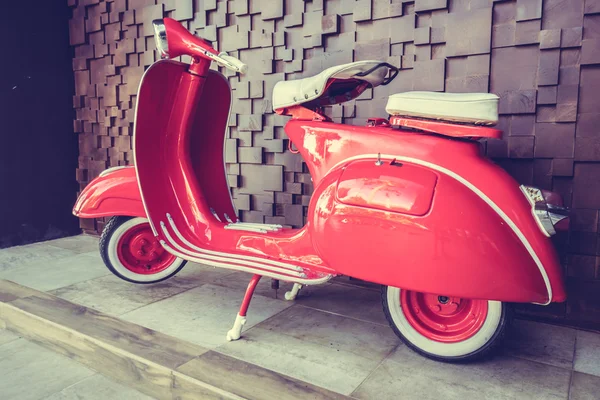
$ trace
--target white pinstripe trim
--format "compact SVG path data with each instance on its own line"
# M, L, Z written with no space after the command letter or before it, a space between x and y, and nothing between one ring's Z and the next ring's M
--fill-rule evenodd
M492 200L474 185L461 176L450 170L441 166L425 161L409 157L386 154L381 154L380 157L394 159L427 167L442 173L451 177L465 186L477 195L496 212L513 231L520 240L536 264L542 277L546 287L548 295L548 301L545 303L533 303L535 304L546 305L550 304L552 297L552 290L548 276L541 261L526 238L513 221ZM335 165L332 170L342 164L359 159L370 158L377 158L379 154L362 154L357 156L351 157L344 160Z
M168 231L165 224L161 220L160 224L163 232L168 242L172 244L178 251L188 256L201 257L206 260L210 260L224 262L234 262L241 263L258 268L269 270L276 272L287 274L297 277L302 277L303 271L302 269L296 270L267 265L261 262L255 262L233 257L234 255L223 253L219 253L211 251L202 251L196 252L186 249L175 241ZM220 255L211 255L215 253Z
M257 270L256 268L246 267L239 265L230 264L226 262L220 262L206 259L202 257L195 257L183 254L169 246L163 239L159 242L168 252L180 258L217 267L246 272L254 274L260 273L260 275L289 282L300 283L304 285L317 285L322 284L330 280L334 275L325 275L324 277L315 279L308 279L287 275L281 274L267 270Z
M200 253L220 256L247 261L255 261L264 264L276 266L300 272L304 270L302 267L287 263L265 259L260 257L240 255L214 251L201 248L188 241L180 232L176 226L170 214L166 214L167 218L172 229L178 238L191 249L195 250Z

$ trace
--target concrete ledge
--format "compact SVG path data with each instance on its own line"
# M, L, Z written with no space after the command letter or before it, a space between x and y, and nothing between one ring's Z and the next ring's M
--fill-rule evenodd
M342 399L347 397L278 373L128 322L112 317L89 308L74 304L51 295L18 285L10 281L0 280L0 325L24 337L73 359L100 373L158 399L316 399Z

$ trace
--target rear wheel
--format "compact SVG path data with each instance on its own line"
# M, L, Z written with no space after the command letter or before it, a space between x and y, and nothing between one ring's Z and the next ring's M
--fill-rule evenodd
M104 262L111 272L120 278L130 282L143 284L154 283L167 279L176 274L185 265L186 261L169 253L163 248L154 235L147 219L126 217L111 217L105 226L100 241L100 252Z
M392 287L382 287L382 301L385 315L394 331L410 348L429 358L447 362L470 361L487 355L493 351L502 339L509 317L509 310L506 304L498 301L476 300L404 290Z

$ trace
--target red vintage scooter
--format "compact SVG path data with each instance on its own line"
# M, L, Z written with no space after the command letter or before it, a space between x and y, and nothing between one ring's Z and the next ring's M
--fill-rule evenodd
M157 282L176 274L187 260L254 274L227 340L239 339L253 291L262 275L296 284L285 298L294 299L302 285L319 285L339 274L381 284L384 313L394 331L408 346L431 358L447 361L472 359L488 352L497 344L508 321L510 302L527 302L545 305L566 300L559 261L549 237L569 223L566 211L558 194L520 185L503 170L480 155L479 138L500 139L501 132L490 127L497 121L497 96L490 94L458 94L411 92L390 96L386 109L392 119L373 118L363 127L332 123L322 112L322 107L354 99L368 88L389 83L397 74L397 68L377 61L361 61L330 68L313 77L277 83L273 92L273 106L276 113L292 117L284 129L308 165L315 189L309 205L306 226L290 230L279 225L238 222L226 178L223 159L225 134L231 105L231 89L225 76L209 68L212 62L242 74L247 68L239 59L220 53L172 19L155 20L156 44L164 59L147 69L138 91L134 141L135 167L117 167L105 171L82 191L73 212L81 218L112 217L103 231L100 246L105 264L119 277L137 283ZM192 57L190 65L168 59L184 55Z

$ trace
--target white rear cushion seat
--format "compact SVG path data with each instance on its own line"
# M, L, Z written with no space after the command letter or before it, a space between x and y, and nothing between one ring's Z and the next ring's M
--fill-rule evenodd
M473 123L477 124L492 125L498 123L498 95L486 93L442 93L434 92L415 91L390 95L386 107L386 112L393 116L399 116L418 117L455 122Z

